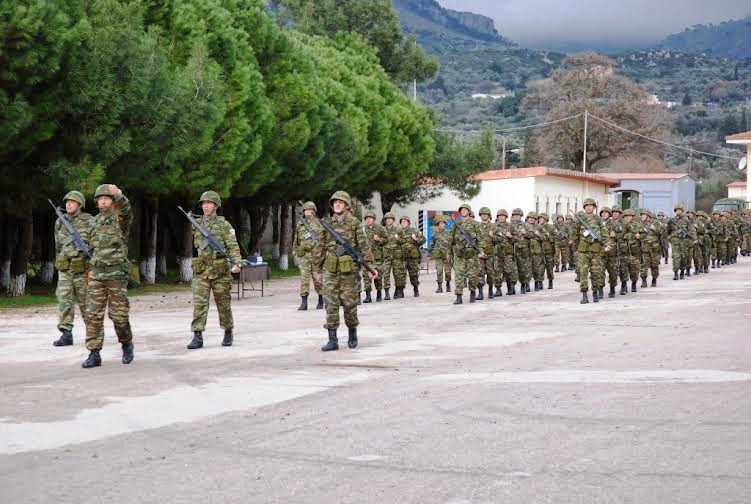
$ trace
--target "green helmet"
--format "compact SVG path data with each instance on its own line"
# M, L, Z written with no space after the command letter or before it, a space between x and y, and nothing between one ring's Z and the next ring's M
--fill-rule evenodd
M496 215L497 217L499 216L503 216L508 217L508 212L504 209L499 209Z
M689 210L688 209L687 214L694 214L695 216L696 212L693 210Z
M395 220L395 216L390 212L387 212L384 216L384 220L388 219L392 219Z
M712 211L712 215L721 215L721 211L717 209L715 209Z
M221 207L221 199L217 192L209 190L204 192L199 199L199 204L205 201L209 201L213 203L219 207Z
M614 205L611 210L611 214L618 212L619 213L623 213L623 211L620 205Z
M489 208L487 207L482 207L479 211L479 215L486 214L490 216L492 214Z
M111 192L109 184L103 184L98 186L95 192L94 198L95 200L100 197L103 196L107 196L114 199L115 195Z
M315 203L311 201L307 201L302 205L303 210L313 210L314 212L317 211L317 208Z
M562 214L558 213L557 213L555 217L556 220L560 219L564 219L564 216Z
M628 209L622 214L625 216L630 216L634 217L636 214L634 210L635 209Z
M84 196L81 192L73 190L67 193L63 199L64 204L67 200L75 201L79 203L81 207L85 207L85 200Z
M702 210L698 210L696 214L700 217L707 217L707 214Z
M409 216L404 215L400 217L400 222L405 220L409 223L411 224L411 220Z
M363 219L365 219L369 217L376 219L376 215L374 211L370 210L366 210L363 214Z
M512 212L512 216L514 215L518 215L523 216L523 212L521 208L514 208Z
M566 221L573 221L573 216L569 214L565 218Z
M601 208L599 212L600 216L603 212L609 212L607 213L612 214L612 212L610 208L606 206L605 206Z
M678 204L674 205L674 211L678 209L684 210L685 209L683 204L681 203L676 203Z
M527 215L526 220L530 218L537 218L537 213L533 211L530 211Z
M583 203L583 207L585 207L588 205L594 205L596 208L597 206L597 202L592 198L586 198Z
M541 218L547 221L549 221L549 216L545 213L539 213L538 215L538 219Z
M339 200L345 202L348 207L352 208L351 197L347 192L343 191L336 191L329 200L330 206L335 200Z
M649 209L643 208L644 209L640 209L640 215L646 215L652 218L653 218L653 214L652 213Z
M471 213L472 211L471 206L467 203L463 203L459 206L459 210L463 209L461 208L465 208Z

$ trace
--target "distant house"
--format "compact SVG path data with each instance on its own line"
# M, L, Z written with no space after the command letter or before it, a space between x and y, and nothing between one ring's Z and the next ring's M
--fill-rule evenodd
M726 185L727 189L727 198L736 198L744 200L747 200L747 182L743 181L736 181Z
M633 208L648 208L656 213L660 211L671 214L676 203L683 203L686 209L694 209L695 203L696 181L691 175L683 173L646 173L613 172L599 174L616 181L620 184L610 190L613 202L621 205L624 209Z
M491 99L495 100L502 99L508 97L513 96L513 93L490 94L477 93L471 95L473 99L477 100L480 99Z
M726 143L734 145L741 145L746 147L746 161L745 165L746 175L747 178L744 190L744 196L747 202L751 202L751 191L748 191L748 188L751 183L751 169L748 165L751 161L751 131L736 134L726 137ZM728 186L728 191L730 194L730 186Z

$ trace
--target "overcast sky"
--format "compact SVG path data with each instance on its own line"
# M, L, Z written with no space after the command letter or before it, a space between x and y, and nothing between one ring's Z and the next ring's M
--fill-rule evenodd
M499 32L523 46L538 47L554 47L562 44L579 45L610 43L614 47L638 44L648 45L694 24L716 23L730 19L741 18L751 13L751 0L437 0L444 7L483 14L493 18Z

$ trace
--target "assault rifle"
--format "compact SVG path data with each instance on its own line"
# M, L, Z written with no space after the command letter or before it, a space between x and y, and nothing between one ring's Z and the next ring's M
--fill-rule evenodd
M484 252L480 249L475 240L470 237L459 223L451 216L450 221L453 222L456 227L460 232L465 242L471 247L478 251L479 254Z
M304 214L297 210L297 214L299 219L307 230L311 237L314 242L318 243L319 239L318 234L314 231L312 227L306 218L305 218Z
M563 231L563 229L557 224L559 223L554 223L554 225L556 229L563 238L567 241L568 241L569 236L567 232Z
M316 216L319 223L323 228L339 245L343 253L342 255L349 255L352 259L372 274L379 275L378 271L368 265L361 253L346 241L325 219L321 219Z
M64 213L49 199L47 200L53 207L58 218L69 233L69 236L64 240L64 244L66 245L72 242L78 250L84 253L87 258L91 259L91 254L88 246Z
M202 249L208 246L215 252L222 255L226 258L231 258L226 248L203 226L197 221L191 212L187 212L180 206L178 206L179 210L184 214L195 229L199 231L204 238L200 246Z
M674 228L676 228L684 239L690 239L690 236L687 230L681 226L677 224L676 220L674 218L669 220L669 223L672 223Z
M603 238L595 231L583 220L571 210L568 210L578 222L587 229L587 230L595 240L600 242L600 243L604 244Z

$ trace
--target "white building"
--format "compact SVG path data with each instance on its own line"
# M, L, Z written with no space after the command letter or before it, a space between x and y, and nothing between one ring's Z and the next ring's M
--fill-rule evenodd
M751 131L746 132L733 135L726 137L726 141L728 144L739 145L745 145L747 150L746 161L746 165L745 167L747 179L746 184L746 189L751 183L751 168L749 168L748 163L751 163ZM745 190L745 197L747 202L751 203L751 191Z
M623 209L636 208L647 208L656 213L662 211L668 215L672 214L675 204L681 203L688 209L695 209L696 180L687 173L644 173L622 172L608 172L601 175L619 182L619 186L610 190L613 195L612 202L621 205Z
M743 181L736 181L726 185L727 189L727 198L736 198L748 201L747 196L747 182Z

